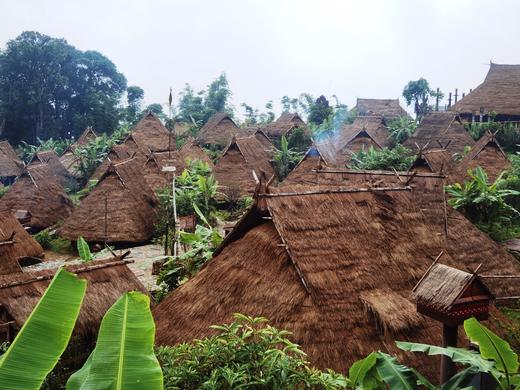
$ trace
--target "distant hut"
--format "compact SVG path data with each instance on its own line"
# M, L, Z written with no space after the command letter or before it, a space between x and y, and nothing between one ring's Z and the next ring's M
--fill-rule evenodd
M176 168L177 175L181 174L187 166L187 163L191 161L198 160L206 163L211 168L213 168L213 162L196 140L192 137L189 137L184 144L179 150L174 150L170 152L166 152L154 153L154 156L162 167L173 164Z
M126 144L122 144L118 145L114 145L103 161L96 169L89 180L99 180L106 171L111 164L123 161L133 157L137 153L132 151Z
M455 167L455 171L450 178L450 182L461 182L465 179L469 178L467 172L475 169L478 165L486 172L490 181L494 181L502 172L511 168L511 163L502 149L494 134L488 131L480 139L462 159Z
M106 312L117 300L123 294L130 291L140 291L146 294L146 289L127 266L128 261L122 260L119 256L111 259L94 261L83 264L67 266L67 270L76 274L81 278L87 280L87 291L72 336L72 340L61 361L67 366L78 367L87 357L94 346L101 321ZM12 341L27 319L50 283L57 269L49 269L40 271L14 274L0 276L0 341Z
M170 134L168 130L156 116L152 112L148 112L132 129L130 134L139 147L144 151L148 151L155 152L168 150L170 143L174 141L170 139Z
M143 168L136 159L131 159L115 164L111 164L92 191L82 200L81 204L77 207L59 230L59 234L63 237L72 240L76 240L81 236L89 242L100 242L134 244L146 242L152 238L154 232L156 197L143 176Z
M204 126L200 129L197 140L203 145L212 144L224 147L230 143L233 137L240 133L240 128L235 123L228 113L220 112L212 115Z
M421 150L435 149L445 149L451 154L464 152L465 147L474 145L475 141L471 137L462 123L460 118L455 112L431 112L425 115L419 126L417 128L413 136L405 141L404 145L412 151L417 151L418 146Z
M382 116L387 122L403 116L411 119L411 118L404 108L402 108L398 99L369 99L357 98L356 104L352 111L354 113L358 116Z
M520 120L520 65L507 65L490 63L490 67L484 82L452 106L451 110L458 113L467 121L487 121L489 114L493 112L497 114L495 119L499 121L516 121Z
M270 162L272 155L272 151L266 149L264 144L254 135L249 137L239 138L234 138L224 151L216 164L213 172L216 179L224 194L231 198L236 198L247 195L252 195L256 186L256 180L265 174L267 178L271 178L275 173L274 169Z
M70 214L73 208L72 202L65 192L59 181L53 174L51 167L47 164L41 164L28 167L23 172L16 180L9 190L0 200L0 211L17 212L23 209L29 217L25 225L36 231L42 230L59 222L67 218Z
M24 164L19 158L14 150L8 141L0 141L0 182L5 185L10 185L14 182L15 178L23 172Z
M75 183L75 179L63 165L60 161L58 156L54 150L48 150L46 151L40 151L35 153L32 157L27 166L30 168L36 166L43 164L47 164L49 168L48 172L54 177L58 179L63 186L67 186Z
M409 171L417 172L421 172L442 173L446 174L450 173L456 164L454 160L452 155L445 149L431 149L423 151L419 151Z
M304 129L304 134L310 138L310 132L306 124L303 120L298 113L283 112L278 119L273 122L269 123L264 129L265 133L270 140L274 142L279 142L283 135L287 138L289 138L293 130L297 128L300 128Z
M4 212L0 214L0 275L23 271L20 266L25 258L41 258L43 255L43 249L39 243L25 230L12 214Z
M68 146L64 153L58 158L62 164L67 170L71 175L77 178L79 176L78 167L78 159L73 152L79 147L85 146L95 139L97 135L91 127L87 127L81 135L75 142Z
M288 175L283 182L285 184L303 185L314 184L318 180L317 177L320 174L315 171L330 165L320 151L319 147L314 143L307 151L302 159Z
M272 325L292 332L292 337L307 354L312 365L322 369L330 368L347 373L351 364L375 350L385 350L405 363L423 367L431 376L438 371L432 358L403 353L393 344L394 339L439 344L441 335L439 324L423 319L410 299L410 291L440 252L444 250L446 263L463 269L484 263L482 272L516 274L520 273L520 263L470 223L449 223L447 233L450 238L446 241L444 221L427 218L415 204L412 194L401 185L390 189L368 189L362 186L339 189L312 187L306 193L283 190L258 195L258 200L216 251L213 259L193 278L168 295L154 310L158 345L172 345L213 334L210 325L229 322L235 312L268 318ZM520 286L505 279L502 287L490 287L518 293ZM183 316L171 316L181 312Z
M171 184L165 172L162 171L163 166L156 155L151 152L147 157L143 165L142 169L142 173L148 185L151 190L156 191L165 187L166 185Z

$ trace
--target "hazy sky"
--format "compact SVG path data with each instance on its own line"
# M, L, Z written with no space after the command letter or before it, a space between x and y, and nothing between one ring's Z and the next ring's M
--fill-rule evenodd
M206 1L194 0L87 0L0 0L0 47L25 30L34 30L56 37L62 37L77 48L97 50L110 58L127 78L130 85L139 85L144 89L146 102L166 103L170 85L176 93L188 82L197 90L204 87L223 71L227 74L233 94L233 104L240 114L242 101L260 108L271 98L277 103L283 95L296 96L303 92L330 97L335 94L348 106L354 105L356 97L375 98L400 98L403 87L409 80L424 77L445 92L454 90L467 91L480 83L486 75L490 59L497 63L520 63L520 52L517 45L520 39L520 0L356 0L235 0Z

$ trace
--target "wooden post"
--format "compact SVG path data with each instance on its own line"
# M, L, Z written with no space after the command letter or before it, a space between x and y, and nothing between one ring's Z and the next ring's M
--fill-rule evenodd
M451 106L452 98L452 94L450 91L448 101L448 108L452 107Z
M457 89L456 87L455 92L454 98L455 98L454 102L457 103L458 99L458 87Z
M440 383L443 384L449 380L456 372L455 363L448 357L443 355L441 358ZM452 326L443 323L443 337L442 344L444 348L449 346L456 347L457 345L458 325Z
M436 106L435 111L439 111L439 95L440 91L438 87L436 90Z
M465 93L463 91L462 96L463 99L465 97Z

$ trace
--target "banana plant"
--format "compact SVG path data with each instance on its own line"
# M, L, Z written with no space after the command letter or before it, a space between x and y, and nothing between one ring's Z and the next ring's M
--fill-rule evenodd
M155 325L149 307L149 297L139 292L130 292L123 295L108 311L102 321L96 347L89 357L83 368L72 375L67 383L67 390L103 389L108 390L136 390L140 389L163 390L163 376L162 371L153 349L155 332Z
M54 367L67 346L79 313L86 289L86 281L61 268L55 275L42 297L28 318L13 342L5 353L0 358L0 388L4 390L37 390Z
M82 262L89 262L93 260L93 256L90 250L90 248L88 244L84 238L80 236L77 241L77 247L78 253Z

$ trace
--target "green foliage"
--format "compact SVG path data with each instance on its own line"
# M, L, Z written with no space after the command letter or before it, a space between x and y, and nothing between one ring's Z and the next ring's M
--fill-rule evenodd
M142 102L144 98L144 90L137 86L129 86L126 91L127 97L127 106L124 113L125 120L132 125L138 122L140 118L140 114Z
M313 138L318 141L322 139L331 137L335 135L343 126L347 124L352 123L356 116L356 112L349 111L347 106L339 104L334 108L333 115L330 116L325 120L318 126L310 125L313 134Z
M306 129L302 127L299 127L292 129L287 140L288 142L288 149L289 149L302 154L306 152L308 148L311 143L311 139L307 134ZM301 155L298 160L298 162L301 158Z
M79 313L86 289L86 281L61 268L56 274L40 300L11 345L0 359L0 381L2 389L25 390L39 389L45 378L56 364L67 345Z
M5 129L3 135L12 143L17 144L21 141L36 143L38 138L66 138L79 135L89 124L98 129L111 129L117 126L119 119L119 101L126 88L126 79L109 59L95 51L81 51L68 44L64 39L58 39L32 31L25 31L17 37L7 42L6 48L0 54L0 117L5 118Z
M21 157L24 162L28 163L35 153L41 151L54 150L58 156L61 156L67 148L71 143L71 140L67 139L56 139L51 138L44 140L37 138L36 145L33 145L23 141L20 143L19 148L21 152Z
M160 347L157 352L164 374L165 389L236 389L240 388L255 389L340 389L346 387L348 379L331 371L323 372L310 368L305 355L298 346L289 340L289 333L269 326L264 318L253 318L236 314L234 323L212 327L219 333L208 338L178 345L174 347Z
M93 256L90 250L90 248L88 244L83 237L80 236L77 241L77 250L79 255L82 262L89 262L93 260Z
M11 186L5 185L1 185L0 188L0 199L9 191L10 187Z
M277 175L281 182L298 163L303 157L303 153L293 150L289 148L289 143L285 136L282 136L280 144L280 148L275 154L273 158Z
M149 306L149 297L139 292L128 292L121 297L107 312L102 320L95 349L91 354L82 369L73 374L67 383L67 390L105 389L116 390L120 389L131 390L136 389L163 390L163 382L162 371L153 350L155 331L155 326Z
M308 117L307 119L309 123L319 126L330 117L333 113L333 109L330 105L328 100L321 94L310 107Z
M66 253L70 252L71 248L71 242L68 240L60 237L56 235L55 231L51 231L50 229L45 229L35 234L33 237L42 247L43 249L48 250L59 253Z
M451 197L447 202L453 207L459 210L482 230L488 233L493 238L499 240L508 238L507 230L513 229L515 220L520 214L515 208L508 204L507 199L510 197L517 197L520 192L506 187L507 181L503 178L504 172L496 179L494 183L489 183L486 172L481 167L477 167L474 171L468 171L470 179L462 184L458 183L453 184L446 187L446 191Z
M416 129L417 125L416 121L405 116L400 116L399 118L395 119L388 124L388 130L393 141L397 144L401 144L413 135Z
M42 247L44 249L50 249L50 245L52 240L52 237L48 229L45 229L35 234L33 237Z
M488 131L496 133L496 137L502 148L506 151L511 152L515 152L520 150L519 146L520 144L520 123L500 122L495 122L492 117L488 122L479 122L469 123L465 125L466 128L473 139L478 140Z
M408 106L412 104L414 105L414 111L416 115L419 122L426 113L432 110L432 106L430 104L430 99L435 99L437 96L437 92L430 88L428 81L421 77L419 80L409 82L405 87L403 91L403 96ZM443 98L442 92L438 93L439 99Z
M364 148L352 156L350 167L354 169L371 170L390 170L394 169L397 171L404 171L408 170L414 160L414 156L410 156L409 150L399 144L395 148L391 149L386 148L380 149L376 149L371 146L366 150Z

